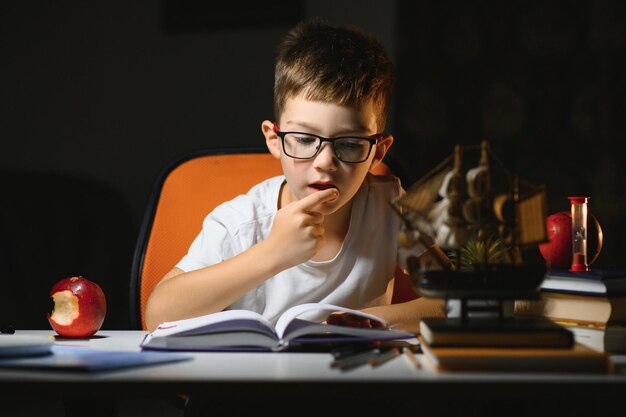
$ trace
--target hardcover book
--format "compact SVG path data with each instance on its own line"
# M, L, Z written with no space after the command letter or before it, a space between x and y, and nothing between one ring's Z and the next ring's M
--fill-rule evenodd
M618 354L622 354L626 353L626 326L622 325L610 325L598 327L573 323L561 323L574 333L575 339L577 343L584 345L598 351Z
M420 337L421 347L425 357L425 363L437 372L458 371L489 372L499 371L510 372L601 373L611 372L611 363L607 354L579 344L569 348L487 347L438 347L429 345L424 339Z
M539 300L518 300L515 304L515 315L520 316L547 317L555 321L572 322L597 326L603 326L609 323L626 323L626 296L615 296L589 295L541 291Z
M477 319L463 320L459 318L424 318L420 323L420 333L424 340L432 346L491 346L526 347L571 347L574 342L573 333L564 327L548 319L540 317L521 317L513 319Z
M345 343L370 342L392 340L411 339L417 336L413 333L393 329L380 317L359 311L329 304L308 303L292 307L284 312L274 326L263 316L255 312L247 310L228 310L184 320L163 323L154 331L146 336L141 345L142 349L166 350L227 351L282 351L305 346L335 345ZM299 317L312 313L330 313L340 311L377 321L382 324L382 328L361 328L329 324L306 320Z
M546 273L543 281L540 286L541 291L547 291L566 292L583 294L615 296L621 295L626 297L626 271L617 269L592 269L586 272L571 272L565 269L556 269L552 268Z

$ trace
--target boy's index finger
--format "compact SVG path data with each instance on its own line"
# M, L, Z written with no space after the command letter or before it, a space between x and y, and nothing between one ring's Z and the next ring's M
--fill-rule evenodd
M298 203L302 208L306 210L315 208L318 205L324 202L328 201L332 201L338 197L338 191L333 188L315 192L301 199Z

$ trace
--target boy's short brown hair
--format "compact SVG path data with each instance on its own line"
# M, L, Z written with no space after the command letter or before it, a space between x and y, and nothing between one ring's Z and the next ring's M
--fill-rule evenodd
M384 129L389 109L393 78L393 66L383 47L376 38L356 27L338 27L320 20L301 22L289 32L279 46L275 71L274 100L274 113L277 121L280 117L287 99L303 93L306 99L345 106L362 106L372 100L377 112L377 126L379 133Z

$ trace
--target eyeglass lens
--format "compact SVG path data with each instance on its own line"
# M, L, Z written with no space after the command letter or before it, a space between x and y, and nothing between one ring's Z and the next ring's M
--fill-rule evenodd
M298 133L289 133L284 136L284 149L287 155L291 157L303 159L311 158L315 156L320 148L322 143L321 139L315 136ZM370 141L359 138L341 138L332 140L334 151L338 159L345 162L361 162L367 159L369 155L371 147Z

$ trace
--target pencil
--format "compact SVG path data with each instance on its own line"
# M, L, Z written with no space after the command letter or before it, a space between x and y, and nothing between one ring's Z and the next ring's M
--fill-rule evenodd
M394 347L384 352L373 358L369 359L368 363L373 367L379 366L385 363L394 358L400 354L399 348Z
M419 369L421 368L421 364L419 360L415 357L415 354L410 350L412 349L404 348L403 353L408 362L416 368Z

